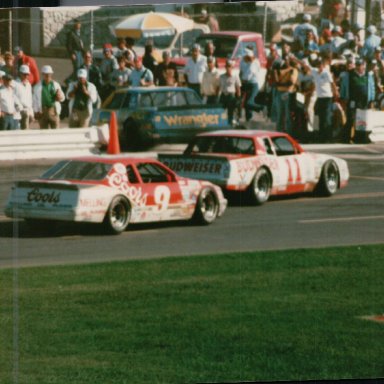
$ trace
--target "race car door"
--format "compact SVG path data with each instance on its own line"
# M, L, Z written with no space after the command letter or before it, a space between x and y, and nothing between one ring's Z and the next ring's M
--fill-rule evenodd
M140 220L141 222L148 221L161 221L182 219L186 217L186 212L184 208L183 200L180 188L173 173L157 163L148 161L144 161L136 164L136 169L140 178L138 181L143 191L147 196L147 201Z
M277 136L268 138L272 144L271 147L277 157L278 163L278 193L286 194L305 192L310 189L310 183L314 178L314 168L313 159L304 152L300 151L299 146L295 145L295 142L290 140L285 136Z

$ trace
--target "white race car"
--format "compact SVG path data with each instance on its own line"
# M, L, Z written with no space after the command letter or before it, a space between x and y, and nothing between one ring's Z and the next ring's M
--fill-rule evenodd
M4 213L9 217L26 219L36 227L42 224L49 229L52 221L68 221L102 223L110 233L118 234L124 231L129 223L142 223L147 222L194 219L201 224L209 224L224 213L227 203L220 189L209 182L186 179L177 175L157 160L119 156L103 156L61 161L52 167L39 178L31 181L16 182L10 194Z
M210 181L229 191L247 191L253 203L261 204L267 201L270 195L292 194L317 191L321 195L332 196L338 189L346 186L349 178L348 166L345 160L328 155L307 152L291 137L285 133L256 130L228 130L201 134L195 137L190 143L184 153L179 155L169 154L159 155L159 160L179 174L186 177Z

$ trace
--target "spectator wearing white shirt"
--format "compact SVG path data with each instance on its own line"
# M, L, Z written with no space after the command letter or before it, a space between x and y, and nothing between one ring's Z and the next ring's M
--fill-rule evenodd
M315 90L317 99L315 107L315 114L317 114L319 119L319 136L320 142L328 142L332 141L332 113L333 97L338 97L338 93L334 79L329 67L324 59L317 62L317 68L312 68L311 73L315 86Z
M29 80L30 70L28 65L20 65L19 72L20 76L14 84L15 86L15 93L19 100L22 106L19 116L20 126L21 129L29 129L30 124L34 117L32 103L33 99L32 90L32 86Z
M3 82L3 86L0 90L0 130L15 130L19 128L16 123L15 116L21 108L21 104L15 93L14 89L12 85L13 77L9 74L5 74L2 76Z
M242 96L244 100L245 113L246 121L250 121L252 117L254 111L259 110L259 109L255 102L255 98L259 92L258 79L259 74L260 76L260 66L259 61L255 58L254 53L252 49L246 48L244 56L240 63L240 79L242 84L241 89Z
M188 60L185 67L185 76L188 87L194 90L200 95L200 90L204 72L206 72L207 68L207 58L200 53L200 44L193 44L191 56Z
M215 65L217 60L212 56L207 58L207 62L208 68L206 72L204 72L201 87L201 94L204 98L207 104L217 104L217 99L219 88L220 81L219 79L220 75L218 70Z
M42 67L42 80L33 87L33 109L35 116L39 123L41 129L54 128L52 129L58 128L60 123L61 103L66 99L59 83L53 80L53 71L52 66L46 65Z
M342 30L340 26L335 26L332 30L332 34L331 51L334 57L335 56L339 56L341 53L342 49L345 45L347 41L347 40L342 37L341 38L342 32Z
M78 81L70 83L67 93L67 96L69 100L69 111L70 115L69 122L69 127L79 127L84 128L88 127L93 111L93 104L97 102L98 96L97 89L91 82L87 81L87 71L84 69L79 69L77 72Z

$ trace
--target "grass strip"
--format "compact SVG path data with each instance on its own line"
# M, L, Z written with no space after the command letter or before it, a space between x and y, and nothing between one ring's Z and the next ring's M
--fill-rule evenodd
M360 316L384 313L384 245L233 254L55 267L25 268L18 271L17 309L19 318L17 326L18 337L15 341L13 270L0 270L0 383L11 383L17 375L18 383L120 383L185 383L230 381L368 378L384 376L384 324L362 320Z

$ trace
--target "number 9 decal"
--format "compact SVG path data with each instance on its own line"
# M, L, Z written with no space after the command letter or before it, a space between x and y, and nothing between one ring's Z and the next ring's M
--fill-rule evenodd
M170 199L170 194L171 196L170 189L166 186L157 186L154 192L154 198L155 204L159 206L158 207L159 212L166 210L168 207Z

